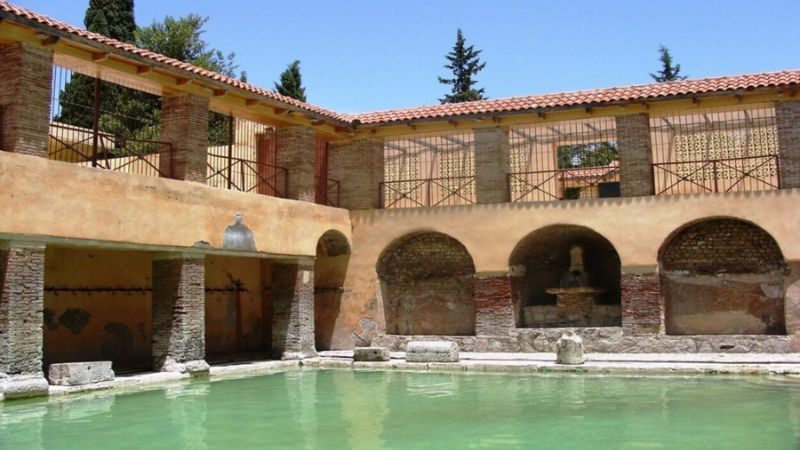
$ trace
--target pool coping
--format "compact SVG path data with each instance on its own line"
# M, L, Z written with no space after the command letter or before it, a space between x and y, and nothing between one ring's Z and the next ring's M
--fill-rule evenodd
M435 371L499 373L565 373L667 375L775 375L784 376L788 379L800 381L800 353L780 354L615 354L594 353L586 354L586 362L581 365L563 365L555 363L555 353L484 353L462 352L460 361L453 363L420 363L406 362L404 352L391 352L391 360L382 362L359 362L352 359L352 351L322 351L318 357L301 360L269 360L211 365L208 377L210 381L257 376L306 367L328 369L422 371ZM101 391L111 391L118 392L147 390L174 383L194 379L189 373L165 372L149 372L119 375L112 381L76 386L49 386L49 396L54 397Z

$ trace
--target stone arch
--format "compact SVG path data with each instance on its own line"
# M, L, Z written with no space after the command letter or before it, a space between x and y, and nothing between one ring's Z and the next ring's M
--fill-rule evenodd
M714 217L703 219L684 225L669 236L659 250L659 267L664 304L667 334L682 335L705 334L785 334L784 301L787 266L780 247L771 235L754 223L733 217Z
M334 230L329 230L320 237L317 243L314 270L314 298L315 345L317 350L330 350L334 348L336 324L340 309L344 283L350 258L351 250L350 244L347 239L341 232Z
M378 260L376 267L383 301L387 334L412 335L475 335L475 311L472 282L475 272L475 267L471 256L463 244L450 236L437 232L417 232L397 239L384 250Z
M602 235L587 227L565 224L556 224L539 229L527 235L517 244L509 258L510 273L512 278L512 295L517 325L523 327L613 326L621 325L620 292L621 265L619 256L613 245ZM573 260L583 260L583 271L573 269ZM574 248L579 248L580 252L573 255Z

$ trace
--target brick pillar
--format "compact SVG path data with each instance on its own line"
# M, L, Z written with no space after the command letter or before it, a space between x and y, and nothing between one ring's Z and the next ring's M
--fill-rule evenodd
M161 125L161 140L171 144L171 155L164 150L160 156L160 171L174 179L190 181L206 184L207 168L209 103L208 98L182 93L180 94L165 94L162 98Z
M272 335L272 348L275 355L280 355L282 359L299 359L316 356L314 328L314 267L312 263L275 263L272 267L272 298L273 312Z
M780 166L781 188L796 188L800 187L800 101L789 101L776 103L776 120L777 124L780 158Z
M620 186L621 196L625 197L646 196L654 194L654 185L652 163L652 149L648 114L637 114L616 117L616 128L618 151L618 157L620 165Z
M476 181L476 195L478 204L509 202L508 195L507 174L510 166L510 143L507 129L499 127L493 128L478 128L474 130Z
M51 50L41 49L25 43L0 44L0 109L0 150L27 154L46 158L47 154L53 54Z
M152 352L154 364L154 370L165 371L188 372L192 374L204 374L209 371L205 359L205 268L203 255L174 253L154 254L152 265Z
M384 179L384 144L382 139L365 139L338 143L334 142L330 143L329 164L329 173L331 178L340 181L340 207L348 209L376 209L380 207L379 186Z
M664 330L664 311L661 299L659 277L656 272L640 273L629 273L623 272L621 276L621 301L623 334L628 335L638 335L661 334Z
M305 126L280 127L277 131L277 165L288 169L288 187L287 198L315 203L316 192L315 187L315 133L313 129Z
M476 323L475 330L477 335L505 335L515 328L515 321L512 300L512 289L511 278L507 275L476 274L473 283L473 296L475 304Z
M0 246L0 373L8 375L8 379L0 376L0 392L7 398L47 395L48 385L42 373L43 339L44 278L44 245L35 243L13 242L2 242Z

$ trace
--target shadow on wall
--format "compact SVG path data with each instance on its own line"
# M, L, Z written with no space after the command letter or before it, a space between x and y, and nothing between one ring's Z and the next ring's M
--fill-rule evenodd
M385 249L378 260L377 270L384 307L387 334L410 335L475 335L475 311L472 282L475 272L473 260L464 246L454 238L438 232L423 232L409 235L396 240Z
M517 244L509 259L512 276L512 293L517 327L616 326L621 325L620 296L620 259L612 244L604 237L590 228L565 224L548 226L530 233Z
M317 350L331 350L341 305L344 284L351 252L348 240L342 233L334 230L329 230L318 240L314 269L315 301L314 305L315 331L315 344Z
M755 224L734 218L710 218L690 224L680 229L666 240L659 253L659 265L661 276L661 289L666 309L666 332L675 335L722 334L756 335L786 334L784 309L785 287L788 268L777 242L766 232Z

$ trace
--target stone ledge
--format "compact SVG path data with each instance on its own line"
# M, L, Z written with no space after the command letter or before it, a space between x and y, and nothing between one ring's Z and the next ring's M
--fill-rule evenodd
M459 347L455 342L449 341L410 341L406 347L406 362L434 363L442 363L455 362L459 361Z
M353 359L356 361L390 361L390 353L388 348L380 347L356 347L353 351Z
M0 373L0 399L10 399L31 397L48 395L49 385L42 372L38 373L14 375L8 375Z
M69 386L89 384L108 381L112 381L115 377L111 361L93 361L87 362L59 363L50 365L48 373L48 379L51 385L60 385Z

